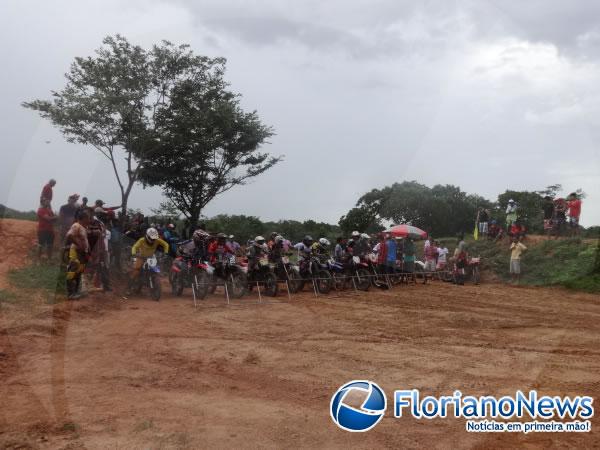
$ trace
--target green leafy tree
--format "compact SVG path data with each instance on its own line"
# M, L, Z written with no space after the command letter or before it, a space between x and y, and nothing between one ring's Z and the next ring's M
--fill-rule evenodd
M147 161L147 153L161 139L157 135L157 119L165 109L170 109L173 90L184 80L211 77L222 69L225 60L194 55L187 45L175 46L166 40L147 51L128 42L123 36L105 37L103 44L92 57L77 57L66 75L67 85L61 90L52 92L53 100L37 100L22 103L24 107L35 110L58 127L69 142L80 143L95 149L110 161L121 194L122 210L126 214L129 195ZM122 159L125 167L121 167Z
M178 84L172 91L170 106L157 113L157 139L146 154L147 160L138 175L145 184L161 186L165 195L189 221L194 229L205 206L218 195L236 186L243 185L253 178L263 173L280 161L282 157L274 157L257 150L273 133L272 129L262 124L256 112L245 113L239 105L239 96L227 90L227 84L223 79L224 63L220 63L210 71L205 71Z
M383 226L381 225L376 211L364 204L359 207L354 207L345 215L340 218L339 223L342 232L347 236L353 231L359 231L369 233L374 233L383 230Z

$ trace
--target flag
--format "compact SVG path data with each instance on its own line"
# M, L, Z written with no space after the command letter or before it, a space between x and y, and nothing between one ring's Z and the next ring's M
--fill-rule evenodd
M478 238L478 223L476 223L475 226L473 236L475 241L476 240L477 242Z

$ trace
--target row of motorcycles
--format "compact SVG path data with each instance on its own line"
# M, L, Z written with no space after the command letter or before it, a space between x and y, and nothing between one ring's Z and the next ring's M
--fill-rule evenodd
M223 286L226 290L227 295L233 298L240 298L256 287L265 296L277 296L280 284L286 283L290 293L295 293L303 290L308 284L319 293L326 294L333 289L339 290L353 288L366 291L376 279L377 274L374 264L367 258L351 257L344 263L315 256L300 258L298 264L293 264L287 256L282 256L271 262L267 257L259 259L254 268L250 269L246 260L238 262L235 256L223 256L212 264L179 256L172 263L169 273L169 279L173 295L181 296L186 288L191 288L195 299L203 299L209 294L213 294L218 286Z

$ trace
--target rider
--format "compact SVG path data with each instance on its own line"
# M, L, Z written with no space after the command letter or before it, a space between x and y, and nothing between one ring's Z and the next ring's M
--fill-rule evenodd
M265 257L268 253L268 248L265 244L265 238L262 236L257 236L254 240L252 244L249 248L247 252L248 262L248 267L249 271L254 270L257 268L260 259Z
M272 262L277 262L287 253L284 247L284 239L282 235L278 235L273 238L273 243L270 248L269 253L269 260Z
M217 239L210 243L208 247L208 254L210 257L211 263L222 262L224 258L234 255L234 251L231 246L227 244L227 237L224 233L220 233L217 235Z
M369 252L370 248L369 243L369 235L365 233L360 234L357 241L353 231L353 239L355 239L353 249L353 256L357 256L361 258L365 258Z
M301 242L298 243L294 245L294 247L299 253L299 257L302 259L307 259L310 257L311 253L311 247L313 243L313 239L310 235L306 235Z
M325 238L320 238L317 242L313 243L311 247L312 255L316 256L321 262L326 261L330 256L329 252L330 244L329 240Z
M209 234L200 229L194 231L191 240L186 241L179 245L177 249L177 254L185 258L192 259L196 261L203 261L206 257L206 247L205 240L208 235Z
M131 252L134 259L133 265L129 277L129 286L131 287L140 275L142 267L146 259L152 257L159 246L163 249L164 253L168 255L169 248L169 244L160 238L157 230L151 227L146 230L144 237L141 237L132 247Z

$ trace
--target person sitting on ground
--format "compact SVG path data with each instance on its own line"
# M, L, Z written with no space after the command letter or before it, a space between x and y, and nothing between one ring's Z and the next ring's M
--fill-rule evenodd
M38 223L38 258L40 258L45 249L49 261L52 258L54 242L54 225L58 218L51 209L49 199L43 198L40 206L37 211Z
M581 211L582 202L577 193L573 191L567 198L567 202L569 219L569 223L571 230L572 234L579 234L580 231L579 226L579 222Z
M146 231L145 235L142 237L132 246L131 253L134 260L129 276L129 285L128 294L140 275L142 267L146 259L152 257L160 246L166 255L169 251L169 244L160 238L158 232L155 228L150 227Z
M87 228L90 222L90 217L87 212L83 212L79 216L78 220L72 225L66 235L66 243L68 246L68 262L66 272L66 283L68 299L73 300L79 299L81 296L80 292L82 275L85 269L85 265L89 257L89 245L87 233Z
M510 271L512 282L518 284L520 280L521 272L521 265L520 265L522 253L527 250L527 247L521 243L519 237L513 237L510 248L511 252L510 263L509 271Z
M50 208L53 197L53 188L56 184L56 180L54 179L50 179L48 183L44 186L40 195L40 205L43 204L44 199L45 201L46 199Z

